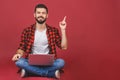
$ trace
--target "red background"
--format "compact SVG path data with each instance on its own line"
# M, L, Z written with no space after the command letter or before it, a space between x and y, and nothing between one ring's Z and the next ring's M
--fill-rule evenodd
M34 6L38 3L42 3L46 4L49 9L49 17L47 21L48 24L59 28L58 23L62 20L65 15L67 16L67 33L69 46L67 51L62 51L58 50L58 56L63 58L66 61L65 72L63 75L61 80L120 80L120 31L119 33L120 27L120 0L0 0L0 52L1 50L0 59L0 79L3 80L20 80L18 75L16 73L17 68L15 66L11 59L17 48L20 40L20 37L22 30L35 22L33 15ZM30 80L30 78L26 78L26 80Z

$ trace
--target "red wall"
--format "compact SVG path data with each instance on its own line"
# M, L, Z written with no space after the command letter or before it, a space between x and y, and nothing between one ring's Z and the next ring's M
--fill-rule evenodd
M54 26L59 28L58 23L61 19L62 20L65 15L67 16L67 33L68 37L69 47L67 51L62 51L58 50L59 56L65 59L66 61L66 70L69 71L69 76L71 80L120 80L120 76L119 78L120 72L120 36L119 38L120 32L119 33L120 27L120 0L1 0L0 3L0 27L1 25L0 34L0 49L1 53L0 58L0 62L4 67L5 62L9 61L16 50L20 40L20 35L23 29L28 26L34 23L34 19L33 14L34 6L38 3L44 3L48 6L49 10L49 17L47 21L50 25Z

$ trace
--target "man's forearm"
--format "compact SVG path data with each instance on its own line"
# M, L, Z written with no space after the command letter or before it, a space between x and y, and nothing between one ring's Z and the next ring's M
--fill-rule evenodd
M65 29L61 29L62 38L61 45L62 49L66 50L67 48L68 43L67 42L66 30Z

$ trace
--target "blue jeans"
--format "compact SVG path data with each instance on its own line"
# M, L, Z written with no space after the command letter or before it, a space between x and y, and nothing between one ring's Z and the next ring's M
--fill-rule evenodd
M28 60L29 59L21 58L19 60L15 62L16 66L18 66L18 67L26 70L27 72L37 75L49 77L55 77L55 71L60 69L63 68L65 63L63 59L56 59L53 64L52 66L39 66L29 65Z

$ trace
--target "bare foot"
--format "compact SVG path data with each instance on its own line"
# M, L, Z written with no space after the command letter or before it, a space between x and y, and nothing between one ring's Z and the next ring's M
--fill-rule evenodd
M25 70L23 68L21 71L21 76L22 78L25 77Z
M56 78L60 79L60 71L58 70L56 70L55 74Z

